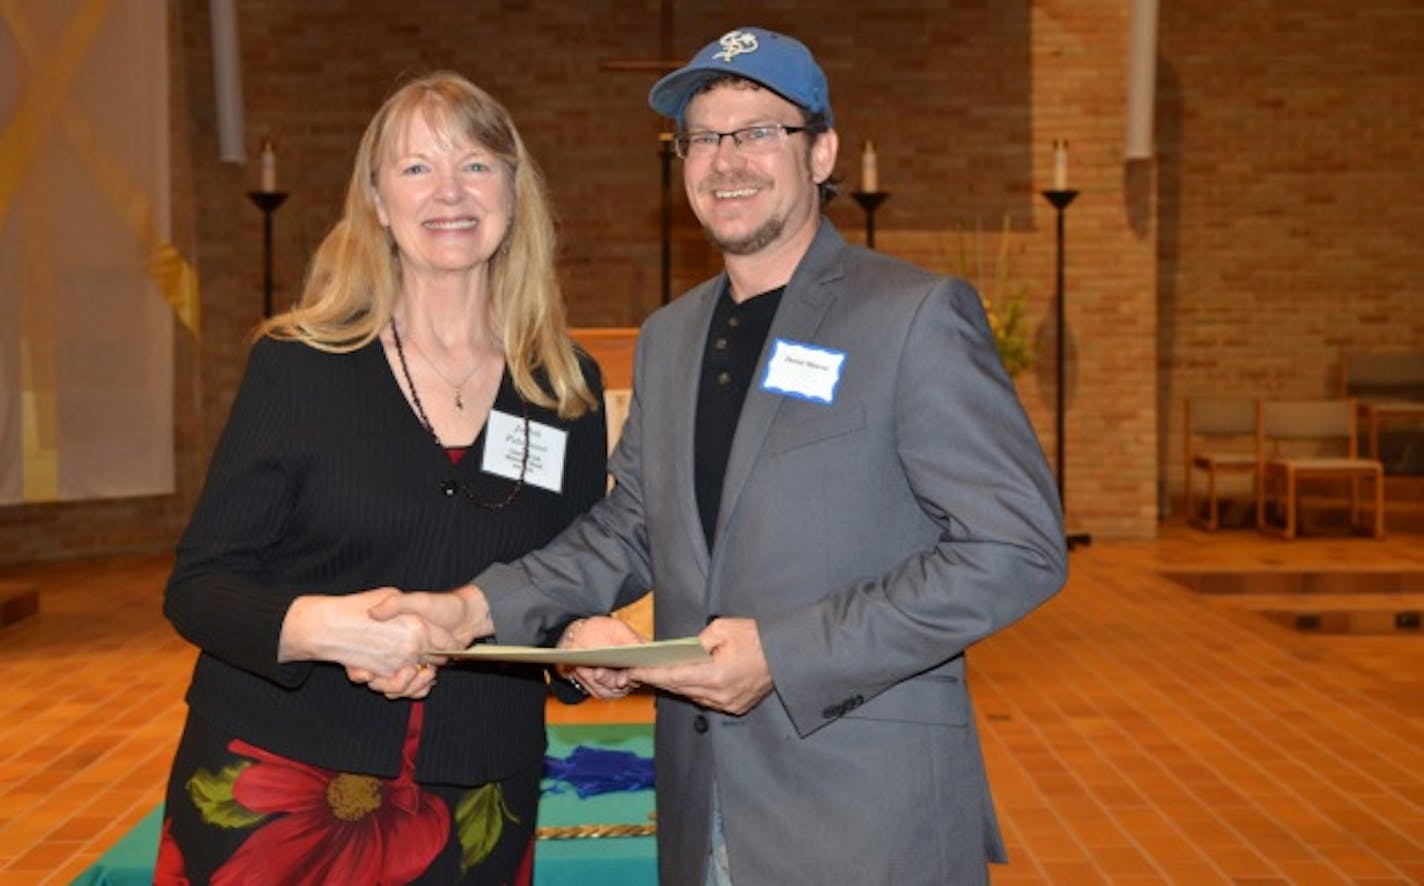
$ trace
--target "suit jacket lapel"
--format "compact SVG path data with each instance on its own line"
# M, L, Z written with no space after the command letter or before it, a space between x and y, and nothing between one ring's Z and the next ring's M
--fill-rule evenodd
M695 469L695 441L696 413L701 369L709 326L720 294L727 284L725 271L684 297L694 299L694 307L679 333L678 350L685 358L674 362L672 371L676 374L668 389L675 392L676 400L663 413L676 423L675 476L681 479L677 486L680 520L687 533L687 542L697 554L696 563L704 579L708 575L710 557L702 527L696 496Z
M718 538L734 516L744 486L758 458L773 421L785 398L762 390L760 386L773 342L778 338L813 343L816 332L840 289L834 283L843 275L842 257L846 244L829 220L822 218L816 238L789 282L770 330L737 425L725 475L717 531Z

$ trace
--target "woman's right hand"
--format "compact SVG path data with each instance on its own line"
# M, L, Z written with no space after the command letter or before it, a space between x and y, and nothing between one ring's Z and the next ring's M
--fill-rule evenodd
M425 697L434 681L435 665L441 663L426 656L427 650L456 648L460 645L446 629L415 614L406 613L384 618L373 617L372 610L383 602L403 595L398 588L384 587L342 596L309 595L297 598L288 611L281 634L278 653L279 661L329 661L345 666L348 677L390 697Z
M611 615L579 619L567 625L556 646L561 649L579 649L629 645L646 641L641 635L625 622ZM589 695L602 699L623 697L638 686L631 680L627 669L580 666L571 667L561 666L557 669L559 674Z

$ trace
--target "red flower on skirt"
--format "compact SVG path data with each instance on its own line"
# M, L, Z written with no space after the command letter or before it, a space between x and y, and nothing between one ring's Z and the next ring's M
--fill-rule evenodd
M233 740L228 749L259 761L239 774L233 786L233 798L252 811L284 814L257 830L214 875L212 883L275 882L295 884L338 883L406 883L423 873L449 840L450 812L440 798L421 790L414 780L414 755L419 742L424 705L414 705L404 745L401 773L394 779L384 780L370 776L334 772L274 755L240 740Z
M190 882L186 876L184 859L180 848L172 836L171 831L172 817L163 820L159 846L154 871L153 883L165 886L189 886Z

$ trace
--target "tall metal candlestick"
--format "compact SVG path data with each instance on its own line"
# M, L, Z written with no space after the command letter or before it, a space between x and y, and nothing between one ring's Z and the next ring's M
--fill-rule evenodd
M277 208L281 206L288 196L288 192L268 191L252 191L247 193L250 199L263 213L263 267L264 271L263 284L264 299L263 304L263 317L272 317L273 275L273 256L272 235L273 215Z
M874 214L879 205L883 203L890 195L888 192L880 191L867 192L863 191L856 191L851 194L852 198L861 206L865 213L866 219L866 246L871 249L875 248L875 235Z
M661 263L660 267L661 305L668 305L671 299L672 193L672 178L671 167L674 154L673 133L664 131L659 134L659 154L661 166Z
M1056 210L1056 386L1056 447L1055 471L1060 504L1066 516L1067 510L1065 488L1066 461L1065 454L1066 425L1065 418L1066 361L1065 334L1066 321L1065 302L1065 210L1080 192L1072 189L1043 190L1043 195ZM1070 550L1077 546L1091 544L1091 535L1083 532L1071 533L1066 534L1066 544Z

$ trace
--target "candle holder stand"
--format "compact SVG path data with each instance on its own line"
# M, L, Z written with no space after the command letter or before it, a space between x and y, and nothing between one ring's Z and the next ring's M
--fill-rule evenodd
M672 208L672 160L674 156L673 133L664 131L659 134L659 154L661 166L661 304L665 306L671 301L671 280Z
M875 235L874 214L877 208L890 196L889 192L877 191L869 192L858 191L850 193L852 197L861 207L865 213L866 246L871 249L875 248Z
M247 193L248 198L263 212L263 267L264 271L263 282L263 317L272 317L273 275L273 249L272 244L273 214L284 203L288 196L288 192L264 191L252 191Z
M1065 446L1066 431L1065 424L1066 357L1065 338L1066 317L1065 306L1065 223L1066 209L1079 194L1077 190L1065 189L1043 190L1043 195L1056 210L1056 287L1055 310L1056 314L1055 333L1056 344L1055 351L1056 367L1055 440L1056 448L1055 469L1060 505L1066 517L1065 475L1066 471ZM1068 532L1065 539L1069 551L1080 545L1091 545L1091 535L1084 532Z

